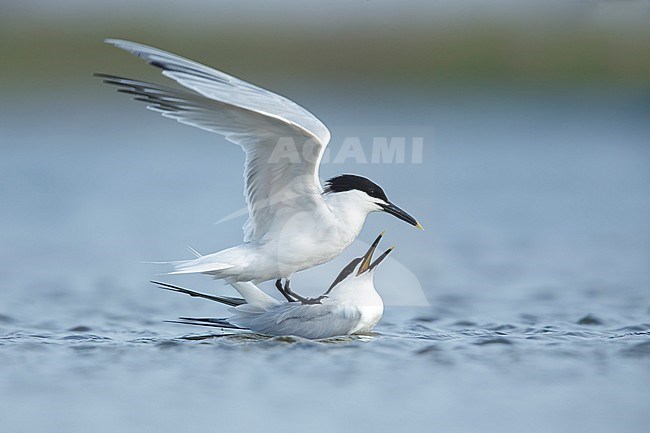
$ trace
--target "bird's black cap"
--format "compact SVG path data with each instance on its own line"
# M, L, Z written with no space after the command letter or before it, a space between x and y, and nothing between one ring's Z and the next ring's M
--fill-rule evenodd
M364 192L369 196L381 200L377 205L384 211L420 229L424 229L413 217L406 212L390 202L382 188L370 180L361 176L349 174L345 174L331 178L325 182L324 193L338 193L353 190L358 190Z
M349 174L344 174L332 178L326 181L324 192L327 193L336 193L354 190L358 190L363 192L372 197L380 199L387 203L388 203L388 199L385 193L381 187L367 178L361 176Z

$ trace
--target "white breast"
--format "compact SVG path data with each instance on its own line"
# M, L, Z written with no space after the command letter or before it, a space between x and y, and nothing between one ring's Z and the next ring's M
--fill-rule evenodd
M349 334L370 332L383 316L384 306L382 298L375 290L371 273L367 273L360 276L350 277L334 288L330 294L328 301L341 306L344 306L354 311L354 318Z

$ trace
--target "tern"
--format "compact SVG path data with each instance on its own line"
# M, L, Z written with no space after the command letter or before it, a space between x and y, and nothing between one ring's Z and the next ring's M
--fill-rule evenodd
M311 339L319 339L356 334L368 334L381 319L384 309L383 300L374 287L374 273L377 267L395 247L389 248L373 262L372 257L383 234L382 232L376 239L364 256L352 260L341 272L321 298L323 303L317 304L279 301L271 297L250 282L235 282L230 284L238 291L242 298L208 295L165 283L153 282L163 289L209 299L233 307L229 310L234 314L227 318L198 318L182 317L172 323L177 323L208 326L230 329L248 330L260 334L271 336L286 336L291 335Z
M135 100L145 102L148 108L183 123L223 135L228 140L241 146L246 155L244 172L245 194L249 217L243 228L245 240L242 244L205 256L195 253L195 259L173 262L173 274L192 273L205 273L229 283L250 281L255 283L276 279L276 286L289 301L304 300L290 289L290 279L294 273L328 262L344 251L358 236L369 212L386 212L418 228L423 228L413 217L390 201L381 187L369 179L357 175L345 174L331 178L322 186L319 179L319 166L330 137L330 132L323 123L307 110L286 98L196 62L156 48L125 40L107 39L106 42L140 57L186 88L179 89L113 75L96 73L105 83L117 86L119 92L133 95Z

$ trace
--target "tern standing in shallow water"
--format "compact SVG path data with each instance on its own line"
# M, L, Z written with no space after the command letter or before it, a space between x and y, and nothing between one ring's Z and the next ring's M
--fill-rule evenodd
M306 304L294 302L281 302L269 296L250 282L231 283L243 298L224 297L207 295L164 283L154 282L162 288L198 297L202 297L231 306L232 315L227 318L192 318L184 317L172 322L232 329L248 330L261 334L273 336L281 336L292 335L312 339L319 339L356 334L365 334L370 332L380 320L383 314L384 306L382 299L375 289L373 280L376 267L393 250L392 246L372 263L373 254L383 234L380 234L364 256L353 260L346 266L321 298L322 304Z
M242 147L246 155L244 174L246 200L250 216L244 226L244 244L190 260L174 262L174 273L205 273L230 283L249 281L256 283L276 279L276 286L289 301L305 299L292 292L289 283L293 273L328 262L338 256L357 238L369 212L384 211L418 228L423 228L413 217L389 201L381 187L364 177L346 174L329 179L323 189L318 176L320 162L331 133L314 115L288 99L201 64L149 46L127 41L108 39L106 42L140 57L189 90L171 88L137 80L104 74L96 74L109 84L119 87L119 92L134 95L134 99L148 103L147 107L180 122L220 134Z

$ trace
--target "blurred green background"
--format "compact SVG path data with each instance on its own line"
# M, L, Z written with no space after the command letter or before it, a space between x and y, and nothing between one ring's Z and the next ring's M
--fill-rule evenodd
M66 0L53 2L4 0L0 8L0 82L2 87L18 90L43 86L84 85L91 83L90 72L97 70L127 74L146 69L128 56L101 43L105 37L123 38L154 45L258 82L301 79L351 82L361 80L393 85L417 86L466 85L585 86L647 89L650 85L650 6L644 1L495 2L487 6L478 2L375 1L353 2L338 1L313 3L290 0L272 2L200 1L122 1L101 2Z

